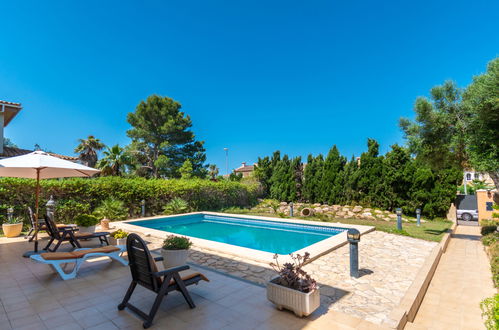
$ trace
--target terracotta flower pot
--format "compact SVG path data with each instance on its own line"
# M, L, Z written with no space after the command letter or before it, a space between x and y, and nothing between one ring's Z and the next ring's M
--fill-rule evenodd
M14 224L2 224L2 229L3 231L5 236L9 238L14 237L16 237L20 235L22 231L23 225L22 223L18 223Z
M102 219L100 223L102 231L103 230L109 230L110 228L109 226L110 220L105 218L103 219Z

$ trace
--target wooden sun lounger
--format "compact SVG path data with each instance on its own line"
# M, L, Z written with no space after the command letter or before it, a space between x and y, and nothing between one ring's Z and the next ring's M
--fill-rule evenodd
M181 266L168 269L162 271L158 271L155 261L160 261L163 257L152 258L145 242L141 239L139 235L132 233L127 237L127 250L132 277L132 281L123 299L122 303L118 305L118 310L122 310L127 307L134 312L144 320L143 325L144 329L150 327L163 299L167 296L169 292L176 291L180 291L191 309L196 307L187 290L186 286L197 284L202 280L209 281L203 274L196 272L182 276L181 277L180 272L190 269L188 265ZM137 285L138 284L156 293L156 298L148 314L131 304L129 301Z
M120 256L127 248L123 245L119 246L107 246L96 248L85 248L77 249L71 252L56 252L42 253L38 255L31 255L30 258L37 262L50 265L60 275L63 280L67 280L75 278L79 269L87 259L105 256L118 261L124 265L128 265L128 262ZM71 272L67 273L63 270L61 266L70 263L74 263L75 265Z

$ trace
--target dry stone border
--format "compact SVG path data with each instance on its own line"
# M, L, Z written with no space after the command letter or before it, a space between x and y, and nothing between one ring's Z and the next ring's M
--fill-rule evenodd
M355 316L377 324L382 324L388 317L390 313L399 303L409 288L426 259L437 243L375 231L362 236L359 246L360 253L359 258L361 278L356 279L349 276L349 246L345 245L313 261L305 266L305 270L316 279L321 287L321 303L331 309ZM256 262L216 251L201 249L194 246L190 253L189 259L193 263L210 268L250 281L263 285L277 274L267 264ZM153 237L147 237L152 249L159 249L161 245L161 240Z
M294 203L295 214L299 214L305 208L310 208L313 212L313 214L320 215L324 215L332 219L337 218L349 218L371 220L378 220L391 221L396 219L397 215L389 211L369 208L370 207L363 207L359 205L352 206L348 205L330 205L317 203L313 204L298 203ZM290 212L290 207L288 203L284 202L280 202L276 213L282 213L289 216ZM275 213L272 208L268 207L258 206L253 210L263 212ZM409 221L407 217L402 217L403 221ZM426 222L423 218L421 221Z

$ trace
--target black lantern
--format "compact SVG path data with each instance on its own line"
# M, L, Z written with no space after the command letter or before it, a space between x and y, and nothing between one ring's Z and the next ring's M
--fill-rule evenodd
M359 276L359 272L358 253L358 243L360 240L360 233L357 229L353 228L347 230L347 238L350 244L350 276L356 278L360 277Z
M397 222L397 230L401 231L402 229L402 209L400 208L396 208Z
M360 240L360 233L357 229L353 228L349 229L348 228L347 234L347 238L349 242L359 242Z
M54 200L52 195L51 195L49 200L46 204L46 208L47 216L52 217L54 213L55 209L55 204L56 206L55 200Z

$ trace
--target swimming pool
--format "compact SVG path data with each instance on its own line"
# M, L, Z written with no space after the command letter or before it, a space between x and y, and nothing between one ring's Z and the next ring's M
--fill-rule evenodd
M291 222L267 220L255 217L256 218L230 216L202 213L192 214L126 222L135 226L207 240L271 253L286 254L298 251L342 233L348 229L346 228L305 224L301 221L295 223Z

